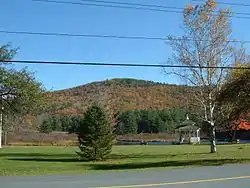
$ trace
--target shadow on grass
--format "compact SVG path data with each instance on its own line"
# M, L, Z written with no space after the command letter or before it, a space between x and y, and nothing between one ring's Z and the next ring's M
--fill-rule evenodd
M33 153L0 153L0 158L3 157L7 157L9 161L10 160L21 161L32 161L51 162L79 162L79 160L77 154L71 153L73 154L53 154ZM153 154L112 154L106 159L111 160L115 160L134 159L146 159L163 158L161 159L168 158L172 158L180 156L194 155L198 155L207 154L209 153L182 153L180 154Z
M7 160L18 161L28 161L43 162L80 162L79 158L75 157L76 158L43 158L36 157L32 158L11 158Z
M167 167L178 167L199 166L221 166L219 165L238 163L250 162L250 158L232 159L208 159L186 160L170 160L164 160L164 157L161 162L135 162L119 164L110 164L109 161L103 161L103 163L102 164L98 163L91 163L89 164L92 170L119 170L140 169L152 168ZM32 156L21 158L23 157L12 158L8 158L8 160L17 161L27 161L27 162L31 161L40 162L82 162L79 159L77 155L71 155L71 157L67 157L59 155L55 158L52 157L44 156L41 155L37 157ZM138 156L136 155L132 156L126 155L122 156L118 155L114 155L120 158L114 158L114 156L110 156L109 159L119 160L122 157L126 157L126 159L134 157L140 157L145 160L145 155L142 155ZM148 157L152 156L151 157L151 159L157 156L152 155L146 155ZM181 154L179 155L183 155L185 154ZM164 155L165 157L168 155Z
M210 154L208 153L202 152L204 153L188 153L166 154L112 154L107 158L110 159L146 159L163 158L171 158L181 156L193 155L197 155Z
M174 161L170 160L171 161L153 162L143 162L145 163L136 162L120 164L108 164L108 162L105 164L93 164L91 163L89 164L92 170L122 170L143 169L153 168L168 167L179 167L200 166L218 166L226 164L232 164L237 163L250 162L250 161L249 157L245 159L214 159L194 160L179 160ZM55 158L56 159L50 158L13 158L8 160L19 161L25 161L46 162L82 162L77 158L59 158L61 159Z
M16 159L14 158L19 159L19 158L25 160L26 157L28 161L29 160L41 158L45 159L44 160L48 159L48 161L50 160L54 160L54 161L58 160L59 163L61 160L61 158L76 158L77 156L77 154L73 152L73 153L54 154L38 153L14 153L10 152L12 153L0 153L0 158L2 157L6 157ZM209 153L190 153L170 154L135 154L131 153L133 154L112 154L107 158L110 159L144 159L163 158L169 158L181 156L194 155L198 155L207 154ZM50 158L55 158L53 159Z
M0 158L3 157L72 157L76 155L74 153L64 154L66 153L60 154L54 154L38 153L16 153L10 152L12 153L5 153L7 152L1 153L0 151Z
M139 169L150 168L169 167L178 167L197 166L218 166L226 164L240 163L245 162L250 162L250 159L209 159L205 160L185 160L173 161L169 161L150 163L136 163L116 164L95 164L91 165L93 170L120 170Z

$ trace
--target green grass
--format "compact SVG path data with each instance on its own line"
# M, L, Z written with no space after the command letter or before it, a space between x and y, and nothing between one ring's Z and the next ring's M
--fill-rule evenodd
M209 146L205 145L196 146L186 145L183 146L177 145L175 146L115 146L110 156L106 161L98 162L80 162L75 152L78 148L70 147L7 147L0 150L0 175L34 175L57 174L80 174L97 172L139 169L162 168L177 168L182 167L205 166L221 165L231 163L250 163L250 145L224 145L218 146L218 152L214 154L209 154Z

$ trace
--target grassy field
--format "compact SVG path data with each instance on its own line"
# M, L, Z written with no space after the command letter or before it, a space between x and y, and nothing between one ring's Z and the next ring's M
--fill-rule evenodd
M250 163L250 145L224 145L218 146L218 153L214 154L209 154L209 146L205 145L195 146L188 145L182 146L175 145L177 146L115 146L110 156L106 161L98 162L80 162L75 152L78 148L70 147L7 147L0 150L0 175L34 175L57 174L83 174L87 173L122 170L143 169L143 170L153 168L173 168L184 167L221 165L231 163Z

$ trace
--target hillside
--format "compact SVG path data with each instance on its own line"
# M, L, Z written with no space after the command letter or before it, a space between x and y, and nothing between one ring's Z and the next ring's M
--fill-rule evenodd
M87 107L93 102L97 101L101 103L105 108L108 112L112 120L116 114L127 110L142 109L158 109L179 107L183 107L187 104L188 100L186 99L191 99L191 88L186 86L171 85L149 81L132 79L113 79L104 81L96 82L68 89L53 92L49 93L51 97L51 106L50 113L54 114L63 115L78 115L83 114Z

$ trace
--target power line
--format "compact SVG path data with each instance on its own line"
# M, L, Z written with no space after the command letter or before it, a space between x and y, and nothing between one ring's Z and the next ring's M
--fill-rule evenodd
M92 2L101 3L110 4L125 5L140 6L145 7L149 7L160 8L169 9L182 10L182 12L184 8L183 7L169 6L160 5L152 4L148 4L132 3L128 3L113 1L96 0L81 0L79 1L88 2ZM240 12L234 12L235 15L244 15L249 16L250 14L250 13ZM214 11L212 12L219 13L219 11L218 11Z
M125 36L111 35L107 35L89 34L78 34L60 33L56 33L38 32L20 31L12 31L0 30L0 33L12 34L16 34L33 35L51 36L58 36L75 37L82 37L99 38L107 38L124 39L128 39L145 40L168 40L167 38L157 37L153 37L135 36Z
M147 7L151 6L149 5L144 4L144 7L137 7L131 5L135 4L138 4L136 3L126 3L126 4L130 4L131 6L124 6L121 4L125 4L125 3L118 3L120 4L119 6L117 1L116 4L105 4L87 3L77 2L67 1L49 0L32 0L30 1L39 2L49 3L64 4L76 5L91 6L102 7L113 8L117 8L130 9L139 10L154 11L172 13L178 13L182 14L184 12L179 10L181 9L178 7L170 7L168 8L175 9L177 10L167 10L166 8L162 9L156 8L144 8L145 6ZM231 15L228 17L232 17L242 19L250 19L250 17L242 16L237 16ZM234 14L245 15L250 15L250 13L236 13ZM82 1L86 1L90 2L90 0L84 0ZM98 0L94 1L92 2L98 2L96 1ZM155 5L153 6L157 6L159 5ZM140 4L136 5L138 6ZM162 8L164 7L163 5ZM101 2L100 0L99 2ZM142 4L140 5L142 6Z
M4 30L0 30L0 33L9 34L31 35L50 36L54 36L73 37L78 37L97 38L108 38L121 39L140 40L150 40L169 41L211 41L209 40L197 40L189 38L174 38L156 37L137 36L127 36L113 35L109 35L91 34L77 34L63 33L45 32L39 32L21 31L14 31ZM250 41L244 40L229 40L226 42L235 43L250 43Z
M182 13L182 11L172 10L157 9L151 8L136 7L132 6L113 5L102 4L90 3L83 3L79 2L65 1L49 0L33 0L31 1L38 2L50 3L63 4L79 5L88 6L104 7L111 8L120 8L127 9L142 10L153 11L164 12L181 13ZM249 18L250 20L250 17Z
M242 67L224 66L198 66L192 65L194 66L182 65L169 65L151 64L144 64L126 63L114 63L96 62L73 62L55 61L45 61L27 60L7 60L5 61L1 61L1 62L25 64L45 64L64 65L71 65L90 66L111 66L130 67L145 67L164 68L194 68L201 69L199 68L206 69L233 69L250 70L250 67Z
M126 5L138 6L147 7L162 8L167 9L171 9L182 10L184 9L180 7L170 6L159 5L153 4L149 4L133 3L128 3L122 2L112 1L96 0L81 0L79 1L88 2L93 2L100 3L111 4Z
M234 6L241 6L250 7L250 4L238 3L228 2L218 1L215 3L220 4ZM191 1L198 2L204 2L204 0L193 0Z

